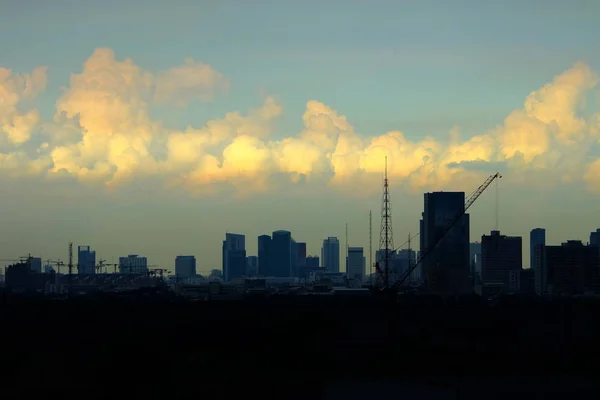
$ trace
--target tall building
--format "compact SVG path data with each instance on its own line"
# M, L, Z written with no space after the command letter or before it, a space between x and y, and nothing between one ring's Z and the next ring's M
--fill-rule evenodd
M362 247L348 247L348 254L346 262L347 268L347 278L361 282L364 280L365 274L365 269L366 261L364 256Z
M340 252L339 241L337 237L329 237L324 240L321 252L321 258L323 266L327 272L338 273L340 272Z
M259 260L258 256L247 256L247 261L246 276L249 277L254 277L258 275L258 270Z
M77 264L78 274L95 274L96 259L96 255L95 251L91 251L90 246L78 246L78 262Z
M258 238L258 272L260 276L267 277L273 276L274 273L272 265L271 247L272 243L272 238L268 235L260 235Z
M587 291L599 292L600 288L599 269L599 258L597 247L583 245L582 241L570 240L558 246L536 246L536 256L540 258L536 261L536 272L539 270L539 279L536 273L536 291L538 294L566 295L581 294Z
M246 264L245 235L240 234L226 233L226 238L223 242L222 251L222 261L223 279L226 281L230 281L244 276L246 272Z
M520 275L522 268L522 238L501 235L499 231L495 230L489 235L483 235L481 241L481 256L482 282L485 284L502 284L502 287L505 291L515 293L519 288Z
M398 271L397 275L398 275L397 279L401 279L404 278L409 268L415 263L417 255L415 251L411 249L403 249L396 252L392 261L393 269L395 272ZM421 282L422 278L422 274L421 265L418 265L411 273L409 277L404 281L404 284L417 284Z
M271 256L273 276L276 277L289 277L293 276L293 269L295 258L292 253L292 241L291 232L283 230L279 230L272 233L271 250Z
M41 273L42 271L42 262L41 258L36 257L32 257L29 259L30 263L30 267L31 271L38 273Z
M196 276L196 258L193 256L177 256L175 260L175 273L178 278L190 278Z
M131 254L126 257L119 257L119 272L123 274L139 274L137 275L146 274L148 271L147 257L141 257L135 254Z
M420 226L420 249L422 254L427 251L428 255L423 259L423 270L425 285L428 291L459 294L472 292L472 286L469 279L470 264L469 259L469 240L470 236L469 221L469 214L464 214L465 192L434 192L424 194L424 209ZM451 225L462 213L461 218L447 231Z
M536 228L530 231L530 261L529 268L534 268L535 262L535 249L537 245L545 246L546 242L546 233L545 229L541 228Z

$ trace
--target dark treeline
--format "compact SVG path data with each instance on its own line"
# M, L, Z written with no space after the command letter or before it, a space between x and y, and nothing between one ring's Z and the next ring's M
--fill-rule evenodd
M149 301L145 304L119 300L92 301L80 300L58 302L5 300L1 310L4 375L3 389L14 396L69 394L83 398L107 398L132 392L138 397L166 393L173 398L196 397L198 393L210 393L218 399L246 390L248 396L272 397L282 389L288 393L282 398L320 398L321 389L332 382L383 379L400 379L447 386L466 377L500 376L575 377L593 382L598 371L600 327L597 323L600 307L597 301L583 300L545 301L513 298L492 304L471 300L444 302L434 298L407 298L397 302L377 298L282 297L278 299L196 303Z

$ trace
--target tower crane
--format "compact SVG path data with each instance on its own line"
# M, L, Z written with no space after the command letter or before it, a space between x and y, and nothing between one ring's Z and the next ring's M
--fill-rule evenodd
M412 265L408 269L404 275L393 284L389 289L393 292L397 292L401 286L405 281L421 263L427 256L434 252L436 248L445 237L479 197L489 186L494 180L502 178L502 176L498 171L494 174L489 176L466 200L464 208L451 222L437 239L432 246L421 252ZM376 263L376 268L379 273L381 270Z

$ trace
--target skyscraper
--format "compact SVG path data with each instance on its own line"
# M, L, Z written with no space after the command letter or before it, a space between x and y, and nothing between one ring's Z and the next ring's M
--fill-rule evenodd
M356 280L360 282L364 280L365 273L365 269L366 261L364 256L362 247L348 247L348 255L346 263L347 267L347 278L352 280Z
M95 251L91 251L90 246L78 246L78 262L77 264L78 274L95 274L96 256Z
M322 266L329 272L338 273L340 272L340 254L339 241L337 237L329 237L323 241L321 253Z
M434 192L424 194L424 210L421 223L421 253L428 252L427 256L423 259L423 269L425 284L429 291L453 293L468 293L472 291L472 286L469 281L469 240L470 236L469 225L469 215L464 213L448 232L450 225L464 212L465 192Z
M194 256L177 256L175 262L175 273L178 278L190 278L196 276L196 260Z
M293 259L296 257L292 257L292 241L291 232L283 230L279 230L272 233L271 252L271 256L273 275L275 277L289 277L293 276Z
M246 271L246 263L245 236L241 234L226 233L226 238L223 242L222 253L223 275L224 281L230 281L244 276Z
M258 271L259 275L265 277L274 276L273 273L271 257L271 250L272 238L268 235L260 235L258 238Z
M546 245L546 233L545 229L541 228L536 228L530 231L530 259L529 268L534 268L535 264L535 247L538 245Z

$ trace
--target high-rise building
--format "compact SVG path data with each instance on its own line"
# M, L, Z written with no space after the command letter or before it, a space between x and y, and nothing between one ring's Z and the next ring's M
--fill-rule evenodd
M78 246L78 262L77 264L78 274L95 274L96 256L95 251L91 251L90 246Z
M240 234L226 233L226 238L223 242L222 251L222 259L223 279L226 281L230 281L244 276L246 272L246 267L247 263L246 259L245 240L245 235Z
M394 272L397 276L396 280L397 279L403 279L411 266L416 262L417 255L415 251L411 249L403 249L395 253L391 263L394 267L393 268ZM407 277L403 284L417 284L421 282L422 276L421 265L418 265L411 273L409 277Z
M123 274L133 274L140 275L148 273L147 257L141 257L135 254L131 254L126 257L119 257L119 272Z
M469 239L470 235L469 222L469 215L464 213L465 192L434 192L424 194L424 211L422 215L420 237L421 253L428 252L427 256L423 259L423 270L425 285L428 291L460 294L472 292L472 287L469 277L470 264L469 259ZM451 224L462 214L461 218L450 228Z
M362 247L348 247L348 254L346 262L347 268L347 278L352 280L356 280L360 282L364 281L365 273L365 269L366 261L364 256Z
M258 267L259 275L265 277L272 277L274 273L272 265L272 256L271 252L272 238L268 235L260 235L258 238Z
M324 240L321 252L321 258L323 266L327 272L336 273L340 273L340 252L339 241L337 237L329 237Z
M193 256L177 256L175 260L175 273L178 278L190 278L196 276L196 258Z
M293 257L291 232L283 230L279 230L272 233L271 250L271 256L273 275L275 277L289 277L293 276L293 269L295 257Z
M537 245L541 245L545 246L546 242L546 233L545 229L541 228L536 228L530 231L530 261L529 268L534 268L535 262L535 249Z
M42 271L42 262L41 258L36 257L32 257L29 259L30 263L30 267L31 271L38 273L41 273Z
M258 270L259 260L258 256L247 256L247 263L246 276L249 277L254 277L258 275Z
M481 256L482 282L485 284L502 284L502 288L508 292L515 292L519 289L518 285L522 268L522 238L502 235L495 229L490 235L483 235L481 241Z
M536 273L539 269L540 280L536 275L536 291L540 294L567 295L581 294L587 291L597 292L600 288L599 269L599 258L597 248L593 246L585 246L581 241L571 240L556 246L536 246L536 253L542 253L540 259L536 261Z

